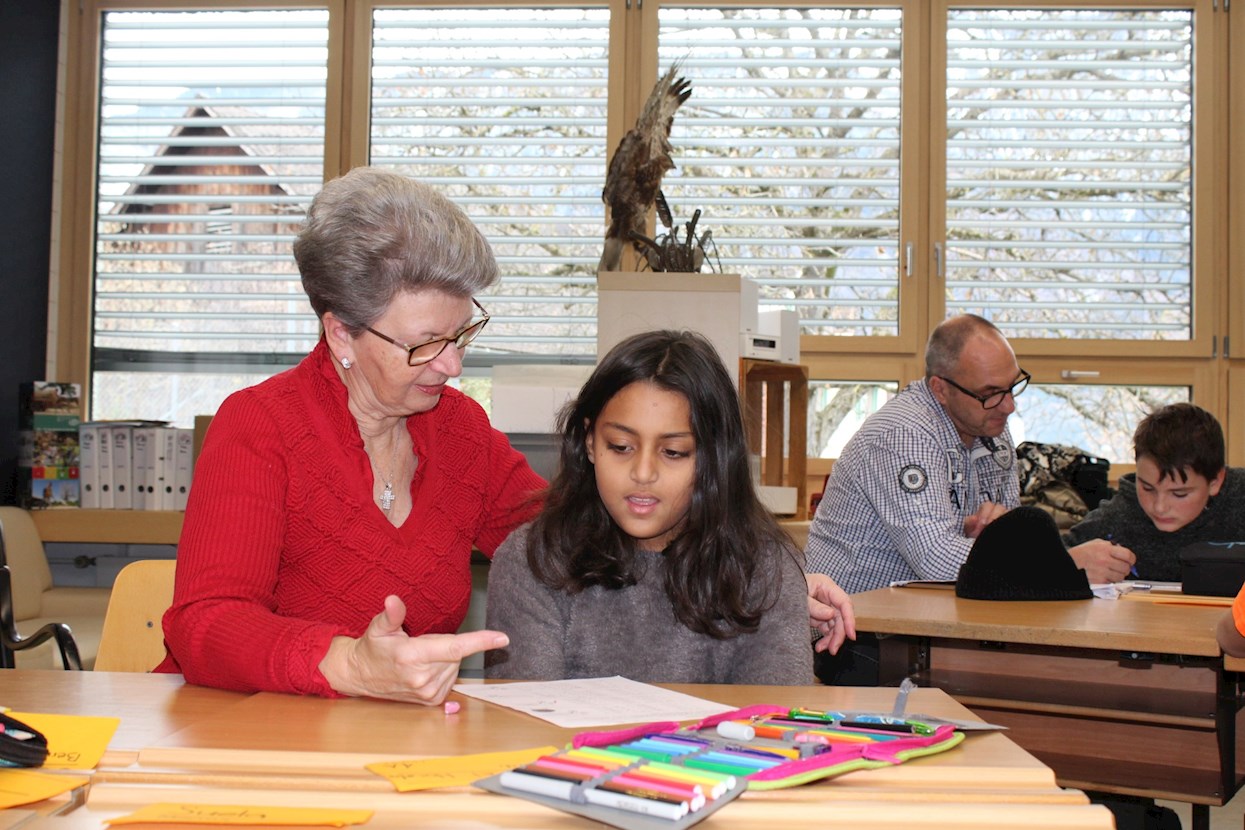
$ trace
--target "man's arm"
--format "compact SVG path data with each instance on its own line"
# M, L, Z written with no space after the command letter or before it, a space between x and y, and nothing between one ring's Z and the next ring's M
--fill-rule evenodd
M876 512L878 521L918 579L954 580L974 541L965 534L965 515L952 500L953 489L946 454L921 436L911 435L890 446L874 445L867 450L867 465L874 473L862 482L863 489Z

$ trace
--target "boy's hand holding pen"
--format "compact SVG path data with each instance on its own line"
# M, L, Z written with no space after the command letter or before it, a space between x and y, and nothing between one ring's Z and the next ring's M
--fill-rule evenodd
M1134 561L1130 564L1129 573L1130 576L1135 579L1139 578L1139 574L1135 562L1135 556ZM1114 535L1109 533L1105 538L1115 547L1123 547L1114 541Z
M1116 542L1109 535L1104 538L1092 539L1070 548L1068 552L1078 567L1086 571L1090 583L1097 584L1118 582L1128 578L1130 573L1136 576L1135 566L1136 558L1132 551Z

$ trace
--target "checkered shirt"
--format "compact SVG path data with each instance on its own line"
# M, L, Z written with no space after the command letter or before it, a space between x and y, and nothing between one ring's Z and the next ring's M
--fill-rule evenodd
M963 521L988 500L1011 508L1020 505L1014 446L1008 430L994 440L975 438L972 447L965 447L948 415L929 390L924 380L913 382L864 422L834 465L826 489L810 529L806 554L808 571L829 574L850 594L871 590L901 579L954 580L974 541L963 534Z

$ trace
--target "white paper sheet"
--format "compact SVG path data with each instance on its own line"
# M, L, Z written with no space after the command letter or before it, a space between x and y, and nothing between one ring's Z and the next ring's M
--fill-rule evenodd
M661 721L683 721L697 719L736 708L616 676L605 678L490 684L457 684L453 690L465 695L521 711L561 727L578 728Z
M1114 583L1091 584L1091 589L1096 597L1107 599L1117 599L1121 596L1133 591L1144 591L1156 593L1181 593L1182 585L1178 582L1147 582L1132 580Z

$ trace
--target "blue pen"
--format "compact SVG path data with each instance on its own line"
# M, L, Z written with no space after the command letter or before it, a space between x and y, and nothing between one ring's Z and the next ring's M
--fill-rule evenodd
M1134 578L1139 578L1139 574L1135 564L1130 566L1130 575ZM1113 539L1113 534L1109 533L1104 538L1112 544L1116 544Z

